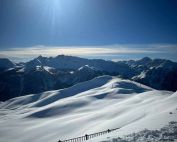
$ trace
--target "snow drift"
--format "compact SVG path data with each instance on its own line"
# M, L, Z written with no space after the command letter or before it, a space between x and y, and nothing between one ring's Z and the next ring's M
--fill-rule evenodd
M39 142L49 142L47 141L55 142L59 139L63 140L87 134L114 128L122 127L111 135L121 136L140 131L146 128L149 129L158 129L162 127L170 121L177 121L177 93L166 91L159 91L135 82L128 80L123 80L119 78L108 76L101 76L89 81L77 84L71 87L65 89L50 91L47 92L14 98L5 102L0 103L0 141L11 142L11 141L18 142L32 142L30 141Z

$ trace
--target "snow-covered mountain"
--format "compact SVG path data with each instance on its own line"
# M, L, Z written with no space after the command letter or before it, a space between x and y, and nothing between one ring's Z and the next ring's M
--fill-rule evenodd
M28 62L19 64L14 63L7 59L0 59L0 68L3 67L3 68L0 72L0 101L4 101L10 99L14 97L46 91L65 88L71 86L80 82L87 81L101 75L110 75L119 76L136 81L156 89L164 90L177 91L177 78L174 76L177 76L177 63L169 61L170 60L154 59L154 60L147 57L140 60L134 61L135 60L114 62L97 59L86 59L77 57L60 55L56 57L44 57L40 56Z
M28 68L39 65L40 66L47 66L52 67L56 69L65 70L76 70L81 67L87 65L91 67L97 68L96 69L101 71L110 73L114 74L114 73L123 75L128 77L134 75L134 72L126 64L119 62L116 63L111 61L107 61L99 59L86 59L77 57L61 55L56 56L58 57L48 57L50 58L40 56L31 61L27 62L25 66Z
M6 58L0 58L0 72L10 68L14 68L15 64L13 62Z
M63 71L50 67L46 66L41 66L37 65L30 68L23 67L21 68L13 68L9 70L3 71L5 72L0 73L0 100L3 101L19 96L36 93L38 93L50 90L65 88L71 86L80 82L86 81L98 76L103 75L104 73L94 68L87 65L83 66L76 70L70 71L71 70L65 71L67 70Z
M177 121L177 93L169 91L159 91L130 80L124 80L116 77L106 76L100 76L88 81L80 83L65 89L51 91L14 98L4 102L0 103L0 141L5 142L32 142L47 142L49 141L56 142L60 139L63 140L109 129L120 127L120 129L109 135L121 136L140 131L146 128L153 130L160 128L172 121ZM104 137L107 138L109 134ZM99 142L98 138L96 141Z
M177 63L168 60L160 59L155 59L153 60L147 57L137 61L127 61L125 62L127 65L135 70L136 70L137 74L131 78L135 81L140 82L144 84L152 87L156 89L163 90L167 90L176 91L177 89L177 77L176 79L177 73Z

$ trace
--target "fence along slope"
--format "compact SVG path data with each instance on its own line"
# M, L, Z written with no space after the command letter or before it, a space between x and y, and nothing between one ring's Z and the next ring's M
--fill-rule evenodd
M121 128L117 128L113 129L108 129L108 130L95 133L89 134L90 135L86 134L83 136L70 139L64 140L60 140L57 142L82 142L92 138L100 136L111 132L117 130Z

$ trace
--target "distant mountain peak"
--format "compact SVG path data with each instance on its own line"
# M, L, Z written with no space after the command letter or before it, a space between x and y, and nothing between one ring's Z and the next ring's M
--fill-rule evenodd
M38 59L42 59L43 57L44 56L40 55L36 58Z
M66 58L70 57L75 58L79 58L77 57L72 56L61 54L58 55L54 58Z
M146 62L151 62L152 60L152 59L148 57L145 57L139 60L139 61L144 62L148 63Z
M5 68L3 69L12 68L16 65L12 62L12 61L7 58L0 58L0 68Z

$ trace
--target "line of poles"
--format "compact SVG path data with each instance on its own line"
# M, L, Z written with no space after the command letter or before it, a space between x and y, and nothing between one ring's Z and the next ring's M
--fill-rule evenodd
M114 129L109 129L105 131L95 133L91 134L87 135L89 134L85 134L84 136L79 137L66 140L60 140L57 142L82 142L95 137L103 135L107 133L109 133L118 129L119 129L121 128L116 128Z

